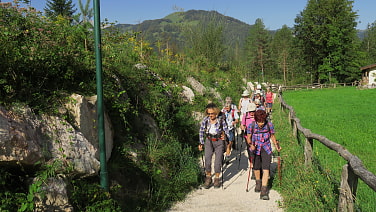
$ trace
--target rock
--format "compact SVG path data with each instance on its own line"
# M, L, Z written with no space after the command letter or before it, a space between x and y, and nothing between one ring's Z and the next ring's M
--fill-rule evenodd
M66 182L61 178L48 178L47 181L42 184L41 192L42 193L36 194L36 199L35 203L36 207L35 212L49 211L73 212L74 211L68 200L68 197L66 187ZM38 180L39 179L34 179L34 182Z
M194 90L201 95L204 95L204 93L206 89L203 85L192 77L188 77L187 82L188 80L188 83L192 86L193 90Z
M78 129L96 149L99 149L98 126L97 121L98 117L96 109L97 107L97 96L88 97L84 97L74 93L71 97L73 101L66 105L66 107L73 116L75 122L74 124ZM106 148L106 156L107 162L111 156L113 145L113 139L114 135L112 125L110 119L106 113L104 113L104 125L105 129L104 129ZM96 157L99 161L99 151L96 151Z
M182 94L181 94L183 98L184 101L186 102L193 103L194 98L195 96L193 91L189 87L183 86L182 85L183 90Z

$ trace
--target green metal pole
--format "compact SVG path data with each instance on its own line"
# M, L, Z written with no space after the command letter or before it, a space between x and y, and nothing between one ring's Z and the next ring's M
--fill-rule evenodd
M95 36L96 70L96 74L97 96L97 102L98 124L98 137L99 141L100 159L100 180L101 186L105 191L109 191L108 182L108 178L106 158L106 149L105 138L104 123L103 100L102 66L101 47L101 40L100 17L100 7L99 0L93 0L94 10L94 30Z

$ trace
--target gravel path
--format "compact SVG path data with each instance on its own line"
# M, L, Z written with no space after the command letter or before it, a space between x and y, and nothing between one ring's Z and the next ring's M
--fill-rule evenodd
M260 200L260 193L254 193L255 180L249 180L249 184L248 186L249 192L246 192L248 175L248 162L246 156L247 154L243 143L240 165L239 164L239 151L236 150L232 151L230 163L224 167L224 182L223 187L216 189L212 187L208 189L200 188L193 191L189 194L185 200L176 204L168 211L173 212L177 211L182 212L209 212L213 211L218 212L222 211L227 212L237 211L238 212L246 211L271 212L282 212L283 210L277 206L282 202L282 198L277 191L271 189L269 194L270 200ZM277 171L277 163L276 161L271 164L271 171L272 177Z

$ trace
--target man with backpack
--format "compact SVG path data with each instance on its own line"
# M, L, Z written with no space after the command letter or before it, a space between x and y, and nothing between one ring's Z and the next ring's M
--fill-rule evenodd
M227 126L228 126L229 134L228 141L226 145L226 150L225 163L228 164L230 159L231 149L232 146L235 140L235 133L236 125L239 121L239 116L236 108L236 105L233 104L232 105L231 101L227 101L228 100L230 99L230 97L226 97L226 101L224 108L223 108L221 112L223 113L226 118ZM235 106L235 108L233 108L233 105Z
M247 141L251 149L254 153L254 161L253 168L256 180L255 192L260 192L260 199L269 200L268 180L270 171L271 157L272 152L271 141L275 144L278 152L282 149L281 148L276 140L274 126L271 121L267 121L267 113L263 110L257 110L255 113L255 122L249 125L247 129ZM261 177L261 172L262 174L262 180Z
M199 151L205 150L205 174L206 176L204 186L207 189L211 187L212 183L212 179L211 175L212 171L211 169L212 163L212 157L215 153L214 169L215 175L213 187L215 188L219 188L221 183L219 179L223 160L223 155L225 147L225 140L230 137L228 127L224 115L221 113L219 108L213 103L209 103L206 107L205 112L206 116L201 123L199 134L199 142L200 142L198 147Z

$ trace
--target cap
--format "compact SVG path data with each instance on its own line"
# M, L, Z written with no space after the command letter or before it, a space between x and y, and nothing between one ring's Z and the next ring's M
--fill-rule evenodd
M261 89L261 85L259 83L256 88L259 89Z
M253 103L249 103L247 106L247 112L254 111L256 111L256 105Z
M231 103L232 102L232 98L230 97L226 97L225 100L226 103Z

